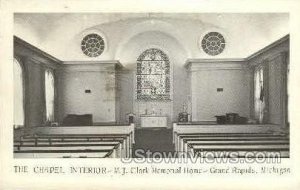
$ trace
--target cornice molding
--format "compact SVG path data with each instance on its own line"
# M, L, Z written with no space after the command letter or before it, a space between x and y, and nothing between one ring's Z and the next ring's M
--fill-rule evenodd
M289 41L290 37L289 33L288 35L285 36L274 42L258 51L252 54L246 58L244 58L248 61L259 56L273 48L280 45L281 44L287 41Z
M95 61L63 61L63 64L66 65L98 65L103 64L101 65L110 64L115 64L122 67L122 66L118 60L104 60L98 61L99 60Z
M239 70L247 68L247 64L245 64L245 60L243 59L188 59L185 64L185 67L191 71L208 70Z
M27 57L28 57L28 54L34 56L29 57L29 58L34 60L41 64L45 62L45 63L54 64L54 66L60 66L62 65L62 61L43 51L27 42L20 38L16 36L14 36L14 54L18 56ZM19 48L22 48L20 51Z
M88 72L110 71L115 71L123 68L119 61L115 60L109 60L107 61L72 61L64 62L63 67L64 71L68 72L69 71Z

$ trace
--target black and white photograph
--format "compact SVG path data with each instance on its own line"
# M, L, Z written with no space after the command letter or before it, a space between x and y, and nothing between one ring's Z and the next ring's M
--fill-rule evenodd
M276 155L280 157L289 157L289 131L287 86L289 65L289 14L283 13L160 13L14 13L14 154L15 158L132 158L158 156L165 157L194 156L235 157Z
M297 44L300 39L300 1L294 0L242 0L219 1L207 0L180 2L180 0L160 2L156 0L127 1L77 0L43 1L0 0L0 190L34 190L79 189L85 190L108 189L209 189L239 190L268 189L300 189L299 150L300 129L299 90L299 48Z

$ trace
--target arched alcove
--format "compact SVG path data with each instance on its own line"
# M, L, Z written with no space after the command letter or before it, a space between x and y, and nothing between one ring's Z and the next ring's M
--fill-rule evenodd
M163 51L169 56L171 64L176 65L183 65L185 61L188 57L188 54L185 49L178 41L178 40L169 34L159 31L155 31L152 30L141 33L139 33L128 40L127 43L117 49L118 54L116 55L115 59L120 61L123 65L125 67L129 69L135 69L136 61L142 52L148 49L153 48L161 49Z
M152 100L169 100L170 98L171 83L170 78L170 62L168 57L162 50L154 48L150 48L152 49L148 49L141 54L137 60L136 86L137 100L145 100L143 101Z
M181 34L183 33L178 32L176 25L170 21L167 21L163 19L143 19L136 23L131 23L131 27L126 28L123 32L119 42L118 41L118 45L115 50L115 59L118 60L122 59L123 52L128 48L128 44L130 44L138 39L138 38L146 35L151 36L153 35L156 39L163 37L163 39L171 39L171 41L176 43L176 46L180 46L180 47L186 56L187 57L191 57L191 50L190 52L191 47L186 44L188 43L185 43L185 36ZM153 45L157 44L156 40L152 40L149 38L148 42L152 45ZM140 48L144 49L144 45ZM163 45L158 44L161 46ZM166 41L163 42L166 43Z
M122 113L127 113L131 112L135 113L137 117L149 111L154 112L157 114L167 115L169 124L176 119L176 115L180 112L182 105L186 102L187 96L184 92L188 92L187 80L187 73L183 66L188 56L188 54L176 38L169 34L159 31L145 31L147 32L139 33L134 36L123 46L118 58L124 67L124 70L120 76L121 87L120 98ZM170 95L168 99L156 101L158 100L139 101L137 97L137 70L138 60L142 53L150 49L159 49L168 57L170 66Z

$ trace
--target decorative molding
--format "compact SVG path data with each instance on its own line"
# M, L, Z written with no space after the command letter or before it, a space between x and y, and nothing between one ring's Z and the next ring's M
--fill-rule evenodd
M64 71L68 72L72 71L73 72L92 72L111 71L115 71L123 68L119 61L113 60L111 61L72 61L64 62L64 63L63 67Z
M91 65L106 64L115 64L119 66L123 67L121 63L117 60L102 60L100 61L63 61L63 64L66 65Z
M245 64L245 60L243 59L188 59L185 65L185 67L191 71L210 70L242 70L247 68L247 64Z
M44 64L45 64L50 67L54 68L58 67L62 65L62 61L43 51L27 42L16 36L14 36L14 56L25 57L27 57L34 61L35 63Z
M278 46L283 43L287 41L289 41L290 37L290 36L288 33L287 35L274 42L258 51L247 57L246 60L248 61L264 53L277 46Z
M200 58L198 59L187 59L186 63L185 64L185 65L191 63L197 62L202 63L212 63L210 62L217 63L232 62L242 62L247 60L243 58L222 58L218 59L214 58L215 59L211 59L203 58L205 59Z

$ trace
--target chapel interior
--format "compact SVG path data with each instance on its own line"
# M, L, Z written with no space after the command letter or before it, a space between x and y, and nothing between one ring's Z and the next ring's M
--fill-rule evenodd
M135 150L148 149L154 152L196 152L202 150L237 150L240 157L247 151L279 152L282 157L289 157L288 75L289 65L289 15L284 13L112 13L14 13L14 53L13 57L14 81L14 154L16 158L79 157L136 157ZM247 148L238 146L242 141ZM235 141L227 141L231 136Z

